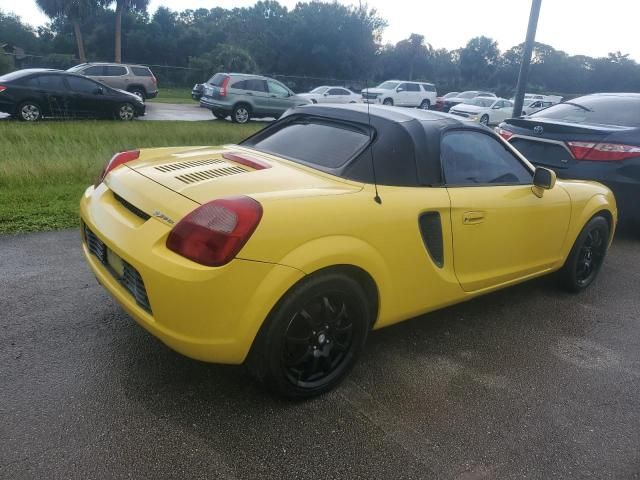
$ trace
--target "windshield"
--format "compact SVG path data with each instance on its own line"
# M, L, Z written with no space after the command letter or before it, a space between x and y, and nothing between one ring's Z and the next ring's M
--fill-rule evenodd
M473 99L465 101L464 103L466 104L473 105L485 108L488 108L492 106L492 105L495 101L494 99L478 97Z
M576 98L569 102L554 105L542 111L532 114L531 118L542 118L574 123L627 126L628 127L640 127L640 97L608 95L595 95Z
M310 93L317 94L321 94L325 93L328 89L328 87L318 87L310 91Z
M377 88L385 90L390 90L396 88L399 84L399 82L395 82L387 81L388 82L384 82L376 87Z
M465 92L463 92L457 96L459 97L457 98L469 99L474 98L477 96L478 92L474 91L469 91Z

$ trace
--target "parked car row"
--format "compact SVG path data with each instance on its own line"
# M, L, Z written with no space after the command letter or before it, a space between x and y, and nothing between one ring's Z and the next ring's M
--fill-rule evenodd
M79 74L49 69L26 69L12 72L0 77L0 111L24 121L34 122L46 117L114 118L126 121L145 114L145 105L143 100L136 94L119 89L113 88L102 82L97 81Z

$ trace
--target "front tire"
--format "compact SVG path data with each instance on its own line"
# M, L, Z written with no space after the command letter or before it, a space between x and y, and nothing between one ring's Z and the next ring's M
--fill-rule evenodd
M394 105L393 99L389 98L387 98L383 101L383 105L392 106Z
M289 291L272 311L258 335L247 360L247 366L252 375L267 386L271 391L287 398L298 399L313 397L326 392L338 385L354 365L365 343L371 323L371 308L364 291L358 282L348 276L338 272L320 273L304 280Z
M25 101L18 106L17 112L17 116L20 121L31 122L36 122L42 119L42 111L38 103L31 101Z
M116 118L121 121L132 121L135 117L135 107L130 103L123 103L118 106L116 113Z
M245 104L239 104L234 107L231 117L233 122L241 124L245 124L250 120L251 116L251 111L249 106Z
M560 273L562 282L565 288L571 292L577 293L587 288L597 277L607 252L609 242L610 228L606 219L599 215L592 218L585 226L576 240L568 257Z
M489 116L485 114L485 115L482 116L480 120L480 124L487 126L489 125Z

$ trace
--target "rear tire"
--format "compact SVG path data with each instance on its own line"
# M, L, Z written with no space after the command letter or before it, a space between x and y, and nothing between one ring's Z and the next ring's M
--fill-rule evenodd
M419 107L420 109L425 110L429 110L431 105L430 106L430 101L427 99L426 99L422 101Z
M233 122L241 124L246 124L250 120L251 116L251 110L249 106L245 104L239 104L234 107L231 116Z
M247 367L252 375L274 393L288 398L297 399L309 398L327 392L340 383L354 365L365 344L371 322L371 308L364 291L358 282L348 276L338 272L328 272L309 277L293 287L279 302L268 317L255 340L246 362Z
M143 101L145 101L146 97L146 92L143 90L139 88L134 88L128 91L131 93L132 93L137 96Z
M33 101L26 101L21 103L18 107L16 115L20 121L31 122L36 122L42 119L42 112L41 108L39 104Z
M568 291L576 293L586 289L596 278L604 261L609 243L610 228L606 219L599 215L592 218L585 226L576 240L568 257L560 273L561 282Z

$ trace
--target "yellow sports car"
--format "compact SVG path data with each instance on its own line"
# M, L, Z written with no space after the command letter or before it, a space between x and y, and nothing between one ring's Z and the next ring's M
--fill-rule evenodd
M492 131L445 114L380 106L300 106L238 145L137 150L119 153L110 160L94 186L87 188L80 205L84 255L98 279L139 324L179 353L202 361L248 365L250 371L276 393L297 398L317 395L334 387L354 365L369 331L557 270L568 289L578 291L593 283L609 247L618 218L613 193L598 183L557 180L553 171L535 167Z

